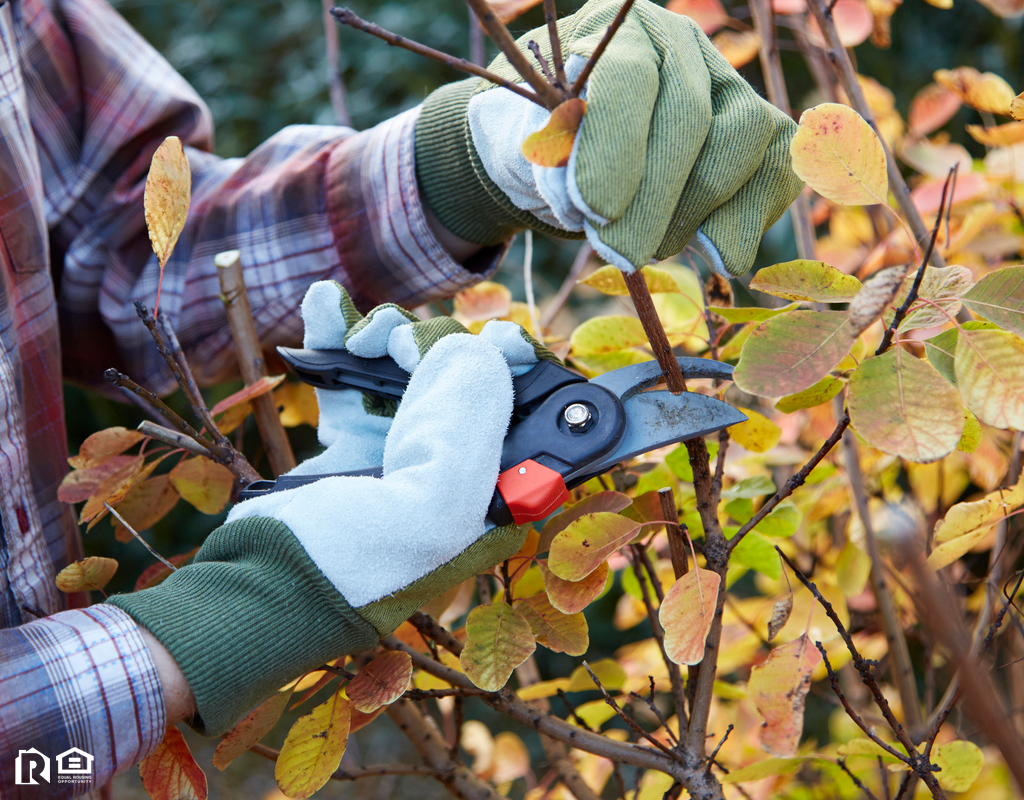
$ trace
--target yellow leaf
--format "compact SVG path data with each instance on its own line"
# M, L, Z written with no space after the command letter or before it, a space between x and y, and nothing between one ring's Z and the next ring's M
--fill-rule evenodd
M538 643L556 652L562 652L572 656L580 656L586 653L589 645L589 631L587 623L582 613L565 614L553 606L547 595L542 593L515 602L515 607L529 623Z
M525 661L536 650L536 641L528 621L512 607L500 601L489 605L477 607L469 613L466 623L467 639L460 660L466 674L476 686L487 691L498 691L503 687L514 669Z
M857 596L863 591L870 573L871 566L870 557L852 541L848 540L837 559L836 568L836 582L845 597L849 598Z
M178 499L178 494L170 483L168 475L156 475L134 485L116 506L118 512L137 533L153 526L173 508ZM120 521L112 519L116 539L124 543L133 538Z
M313 709L310 714L300 717L290 729L275 766L275 776L279 787L284 794L291 798L307 798L322 787L338 767L346 748L351 722L351 705L338 690L329 700Z
M567 581L581 581L593 572L616 550L633 539L642 527L640 523L615 513L607 512L588 513L572 522L554 537L551 544L547 566L555 576Z
M546 563L542 562L539 565L543 578L544 587L552 606L566 614L576 614L588 606L604 589L608 583L609 569L607 562L603 562L591 573L583 579L575 582L563 580L550 572Z
M174 725L167 727L164 738L154 751L138 764L143 787L151 800L206 800L208 793L206 776L193 757L180 731Z
M156 462L146 465L143 456L137 456L102 481L83 506L79 516L79 524L90 522L89 529L107 514L104 503L115 505L121 501L135 484L145 479L155 466Z
M793 168L799 177L820 194L836 203L862 205L885 202L888 187L884 152L878 137L868 124L853 110L846 106L834 103L826 103L807 110L801 115L799 127L790 147Z
M362 713L371 713L377 709L395 702L409 687L413 669L411 657L403 651L391 651L379 655L369 662L349 684L346 691L353 706Z
M978 142L989 147L1006 147L1024 141L1024 122L1015 121L992 127L988 127L977 125L966 125L966 131Z
M984 763L984 755L981 749L973 743L965 740L956 740L942 745L935 749L932 760L942 770L936 774L940 785L947 792L964 792L969 789L981 773Z
M296 427L304 423L316 428L319 420L319 412L314 388L306 383L296 381L283 383L274 393L275 406L280 409L280 417L282 425L286 427Z
M485 321L505 317L510 314L511 293L505 286L491 281L484 281L457 293L454 298L454 316L462 322Z
M964 403L976 416L981 423L997 428L1017 430L1024 430L1024 340L1014 334L1000 330L970 330L963 328L958 338L954 366L957 383Z
M1024 121L1024 91L1021 94L1017 95L1011 103L1010 111L1014 120Z
M964 413L965 417L963 433L957 445L957 450L970 454L975 452L981 444L983 436L981 427L977 419L970 411L965 408Z
M595 289L606 295L628 295L629 291L625 283L622 271L615 266L607 265L597 270L587 277L577 282ZM681 290L670 272L650 266L646 266L641 269L650 293L677 292Z
M292 689L280 691L258 706L243 719L218 743L212 758L213 765L221 770L225 769L232 761L260 740L272 730L285 709L292 694Z
M647 344L648 340L639 319L625 316L600 316L590 318L575 329L570 337L572 357L605 354Z
M956 94L963 103L978 110L1006 116L1010 116L1014 94L1008 83L996 74L988 72L982 73L971 67L960 67L953 70L939 69L933 75L936 82Z
M802 731L805 697L810 687L812 670L821 662L821 655L806 635L773 650L764 664L753 667L747 690L765 721L759 732L760 741L765 750L774 756L789 757L796 755Z
M234 482L234 477L227 468L204 457L194 457L179 462L169 473L171 483L180 496L201 512L207 514L215 514L220 512L229 500Z
M95 467L116 456L140 441L145 437L142 433L122 427L113 427L96 432L89 436L83 443L78 454L68 459L69 465L75 469L87 469Z
M751 322L762 322L790 311L794 310L798 307L799 303L792 303L787 306L776 308L746 307L727 307L710 306L709 310L731 324L741 324Z
M943 519L935 526L935 541L941 543L955 539L988 523L1000 520L1024 502L1024 480L1007 489L999 489L986 495L980 500L958 503L950 508Z
M850 302L863 287L857 278L820 261L806 260L796 260L775 265L759 270L750 282L750 288L789 300L826 302Z
M530 758L529 753L521 738L514 733L507 731L503 731L494 736L494 749L492 759L492 768L488 777L494 784L500 784L527 776L530 771Z
M115 559L93 556L72 563L59 572L55 581L58 588L64 592L74 592L90 590L100 590L105 586L117 571L118 563Z
M667 654L674 663L692 665L700 662L704 658L705 641L714 618L720 584L720 575L709 570L695 567L675 582L666 594L659 611L659 619L665 631L664 645Z
M760 37L753 31L740 31L726 30L716 34L711 41L725 59L736 69L740 69L758 56L760 45Z
M620 689L625 685L626 675L624 668L614 659L603 659L589 665L592 671L608 691L615 691ZM569 679L569 686L565 691L573 692L591 690L596 688L592 678L582 665L573 670Z
M580 98L573 98L563 102L552 111L549 119L545 126L527 137L521 145L521 151L525 158L532 163L544 167L564 167L568 164L577 132L586 112L586 102Z
M814 407L826 403L842 391L844 383L841 379L831 376L827 376L817 383L805 390L782 398L776 403L775 407L778 411L788 414L801 409Z
M188 161L183 151L181 142L177 136L168 136L154 153L144 192L144 204L145 218L153 249L158 258L160 273L157 294L158 307L164 267L184 227L190 203L191 183L191 174Z
M748 450L758 453L763 453L773 448L778 442L781 436L781 429L772 421L758 412L745 408L739 408L747 417L747 421L733 426L728 429L730 435L739 444Z

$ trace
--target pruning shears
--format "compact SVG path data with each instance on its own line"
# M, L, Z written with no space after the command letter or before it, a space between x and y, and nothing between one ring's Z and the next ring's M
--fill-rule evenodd
M699 437L745 421L748 417L722 401L697 393L672 394L666 390L650 389L663 378L659 365L652 361L619 368L589 380L556 362L544 360L513 380L514 409L502 452L500 472L487 516L497 525L520 524L544 519L568 499L568 490L632 457L666 445ZM277 347L289 368L303 381L323 390L355 389L384 398L400 400L411 376L388 357L366 359L342 350L318 350ZM252 482L240 495L240 501L306 485L330 475L285 475L275 479ZM725 363L701 358L681 357L677 360L685 378L731 379L733 367ZM337 475L382 476L381 466Z

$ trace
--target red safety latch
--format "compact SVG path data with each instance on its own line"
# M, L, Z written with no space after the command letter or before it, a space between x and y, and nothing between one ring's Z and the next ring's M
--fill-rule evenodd
M526 460L500 473L496 486L517 525L543 519L555 511L558 507L569 499L569 493L562 477L559 473L532 460Z

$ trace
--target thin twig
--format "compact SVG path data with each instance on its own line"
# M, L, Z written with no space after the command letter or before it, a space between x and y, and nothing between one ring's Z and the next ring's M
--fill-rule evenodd
M181 433L196 440L201 441L200 434L190 425L168 406L153 392L139 385L126 375L113 368L104 371L104 379L128 391L147 402L157 410L163 418L180 429Z
M322 18L325 36L326 62L331 103L337 124L347 127L351 127L351 121L347 108L345 98L345 90L340 69L340 52L338 30L331 17L332 0L322 0Z
M128 531L135 538L159 561L169 568L172 572L178 570L173 564L162 556L147 542L134 529L124 518L121 514L116 511L109 503L104 502L104 506Z
M339 22L375 36L392 46L396 46L435 60L493 83L542 106L548 108L539 96L467 60L452 56L388 31L375 24L362 19L347 8L331 8L331 14Z
M532 271L533 253L533 232L530 228L524 232L524 254L523 273L529 318L533 324L536 334L539 339L543 336L538 316L533 287L533 275Z
M616 16L608 27L604 35L573 84L569 95L574 98L579 97L591 73L628 13L633 6L634 0L625 0Z
M845 759L839 759L836 763L851 779L857 788L858 787L871 800L877 800L877 798L871 790L863 784L857 776L847 767Z
M545 330L555 318L564 305L576 284L579 277L593 252L592 246L585 241L581 246L565 279L556 294L547 306L541 316L540 323L541 330Z
M371 777L378 777L386 775L420 775L426 777L436 778L436 771L425 765L396 764L380 764L351 769L337 769L331 774L330 779L341 781L348 781ZM279 751L261 744L255 744L249 748L255 754L272 761L277 761L280 755Z
M715 760L719 752L733 730L734 729L734 725L730 723L725 733L714 750L708 758L706 769L706 773L710 774L711 767L716 763Z
M543 55L536 41L531 40L527 43L527 47L536 59L544 77L550 83L554 85L555 79L547 60Z
M543 6L552 54L552 61L555 77L553 85L568 98L568 83L564 69L564 64L560 40L557 28L557 13L555 0L543 0Z
M206 458L213 459L210 450L188 435L174 431L147 420L140 423L137 430L145 435L169 445Z

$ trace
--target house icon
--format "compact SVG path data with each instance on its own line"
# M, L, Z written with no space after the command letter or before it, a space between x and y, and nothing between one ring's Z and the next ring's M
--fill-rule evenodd
M58 775L91 775L94 756L76 747L73 747L55 757Z

